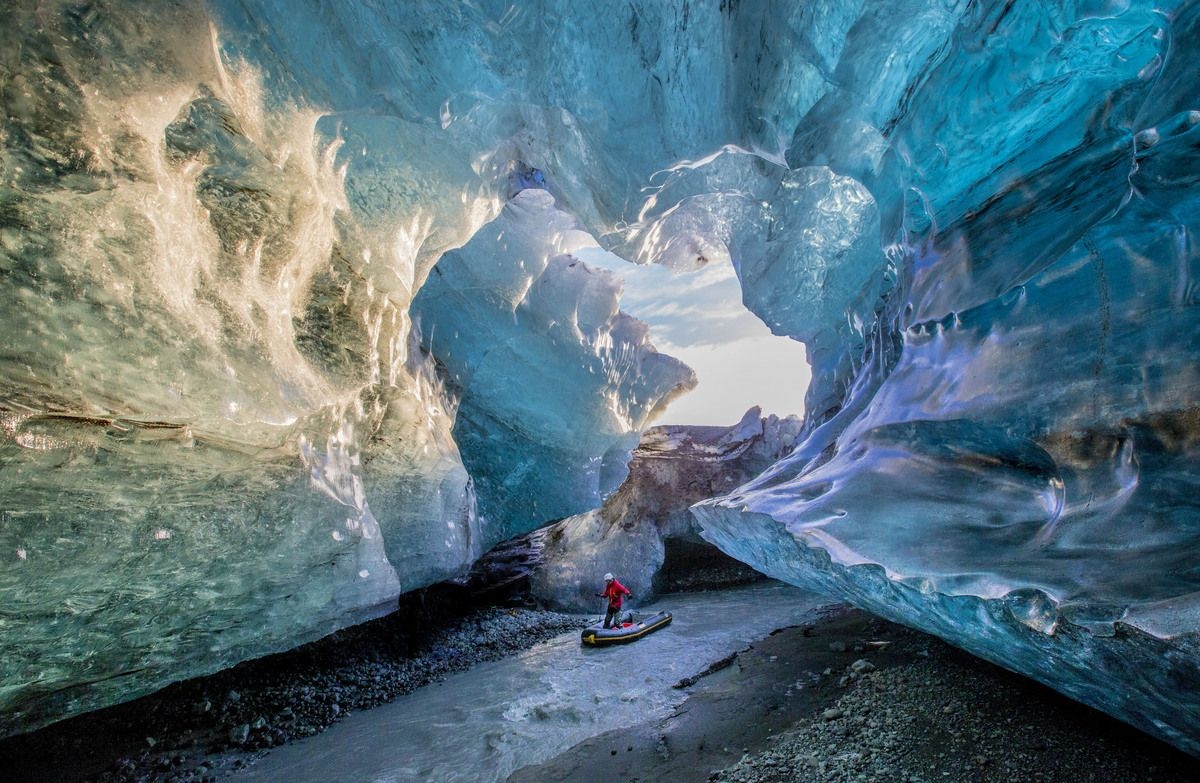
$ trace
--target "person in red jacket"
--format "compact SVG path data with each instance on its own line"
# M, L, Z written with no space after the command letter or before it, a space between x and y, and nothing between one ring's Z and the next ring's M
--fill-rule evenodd
M612 573L606 573L604 577L606 585L604 591L596 596L609 599L603 627L607 629L614 626L614 618L618 618L622 607L623 597L632 597L632 593L616 579ZM619 625L619 619L617 619L616 625Z

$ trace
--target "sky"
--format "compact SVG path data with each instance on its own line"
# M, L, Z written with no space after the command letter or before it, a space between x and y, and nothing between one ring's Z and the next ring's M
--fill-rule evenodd
M597 247L576 249L572 254L592 266L613 270L625 280L620 309L648 324L656 350L682 360L695 371L700 382L694 390L672 403L667 412L651 424L731 425L737 423L748 409L759 404L764 415L803 415L805 394L811 378L803 344L788 338L773 336L763 323L743 306L737 276L729 262L714 262L697 271L677 275L661 265L634 265Z

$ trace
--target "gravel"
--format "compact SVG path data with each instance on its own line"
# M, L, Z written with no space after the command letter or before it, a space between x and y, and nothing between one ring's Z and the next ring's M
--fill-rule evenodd
M831 705L775 737L767 750L742 756L741 760L709 776L711 783L777 783L807 781L826 783L1027 783L1057 781L1076 783L1182 783L1196 780L1197 761L1118 722L1025 679L975 659L932 638L911 637L923 645L909 662L878 669L868 657L857 658L839 671L827 669L817 679L833 680L843 692Z

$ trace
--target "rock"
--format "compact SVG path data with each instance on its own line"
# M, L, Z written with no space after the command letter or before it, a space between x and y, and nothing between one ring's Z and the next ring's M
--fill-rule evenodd
M230 729L228 737L231 744L240 746L246 744L249 738L250 728L249 724L241 724Z

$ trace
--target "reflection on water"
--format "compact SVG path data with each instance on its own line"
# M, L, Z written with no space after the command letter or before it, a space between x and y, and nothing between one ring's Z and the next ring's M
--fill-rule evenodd
M505 780L514 770L549 758L586 739L612 729L666 716L687 694L671 686L774 629L803 622L826 599L774 582L743 589L666 597L655 605L674 612L673 624L630 645L605 648L582 648L577 632L565 634L514 657L482 665L373 710L355 714L320 735L278 749L232 780L242 782L359 780L386 783L429 781L480 783Z

